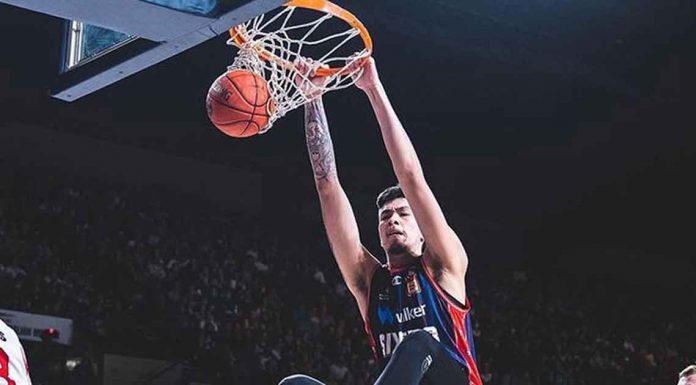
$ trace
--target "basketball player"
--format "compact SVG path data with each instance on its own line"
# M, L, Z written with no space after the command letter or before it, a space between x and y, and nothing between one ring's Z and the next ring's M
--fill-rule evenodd
M383 370L376 383L380 385L453 384L482 385L476 362L469 315L471 306L467 298L465 281L468 259L461 241L449 225L425 178L414 147L392 107L378 76L374 60L370 59L364 66L364 71L355 84L366 93L380 126L383 139L399 184L383 191L377 198L378 232L387 263L383 265L362 245L354 213L338 178L331 139L321 97L316 98L305 105L305 123L306 139L325 226L332 250L345 282L356 300L375 356ZM282 380L280 385L316 385L322 383L306 375L293 375Z
M680 372L679 376L678 385L696 385L696 364L694 365L690 365Z
M28 365L23 348L16 333L0 319L0 384L15 385L31 385Z

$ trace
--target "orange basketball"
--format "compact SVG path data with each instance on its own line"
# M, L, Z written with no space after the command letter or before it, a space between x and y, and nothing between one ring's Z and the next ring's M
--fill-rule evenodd
M252 72L243 70L232 70L218 77L210 87L206 100L207 113L213 124L227 135L241 138L255 135L268 124L270 114L275 110L275 103L270 95L266 81L260 76Z

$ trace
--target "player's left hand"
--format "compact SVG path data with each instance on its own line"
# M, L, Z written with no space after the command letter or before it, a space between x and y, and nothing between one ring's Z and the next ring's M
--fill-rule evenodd
M299 58L293 63L298 72L294 80L297 87L301 92L305 94L308 99L314 99L322 94L322 89L328 80L326 76L317 76L317 70L320 68L328 68L327 65L316 62L308 58Z
M358 78L355 82L356 87L364 91L377 87L380 83L380 81L375 62L374 58L370 57L368 59L361 63L362 67L362 73L353 76Z

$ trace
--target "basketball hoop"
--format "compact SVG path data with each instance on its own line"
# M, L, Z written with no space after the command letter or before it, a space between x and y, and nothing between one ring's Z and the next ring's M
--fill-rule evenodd
M264 14L230 29L230 38L226 43L240 48L238 53L228 70L240 69L254 72L266 79L270 94L275 102L275 109L271 114L268 124L260 133L264 133L271 127L273 122L291 110L326 92L348 87L353 84L362 70L361 63L372 54L372 40L366 28L354 15L342 8L326 0L290 0L280 11L273 15ZM316 75L327 78L323 85L314 84L305 73L301 73L293 63L310 59L316 67ZM344 29L346 23L348 29L341 32L335 32L336 27L328 32L322 30L325 25L339 21ZM356 44L360 47L353 52L346 52L347 44ZM310 10L311 16L305 13Z

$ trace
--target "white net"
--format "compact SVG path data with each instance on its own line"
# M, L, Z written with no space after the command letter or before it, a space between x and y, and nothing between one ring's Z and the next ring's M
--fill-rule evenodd
M336 33L323 33L322 24L337 17L327 13L312 21L293 21L293 16L297 14L298 7L288 6L273 16L261 15L237 27L237 33L241 34L244 40L234 61L227 70L243 69L254 72L266 79L271 96L275 103L275 109L271 114L268 125L259 132L265 133L272 125L274 121L283 116L289 111L326 92L349 87L363 69L355 63L371 55L367 48L345 54L347 45L361 39L359 30L348 25L348 30ZM292 63L299 61L307 61L309 58L314 65L325 65L338 69L327 77L322 85L315 84ZM237 45L232 38L227 41L227 45Z

